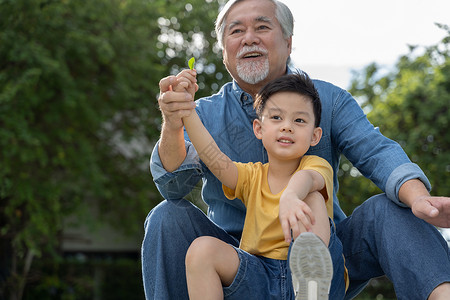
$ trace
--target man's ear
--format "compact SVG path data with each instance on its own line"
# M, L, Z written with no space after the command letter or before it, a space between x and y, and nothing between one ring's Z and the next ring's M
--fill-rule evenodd
M310 146L315 146L319 143L322 136L322 128L318 127L315 127L313 133L311 140L311 142Z
M262 139L262 131L261 122L258 118L253 121L253 130L256 137L256 138L261 139Z
M292 36L288 38L287 41L287 45L289 50L289 54L293 53L292 52Z

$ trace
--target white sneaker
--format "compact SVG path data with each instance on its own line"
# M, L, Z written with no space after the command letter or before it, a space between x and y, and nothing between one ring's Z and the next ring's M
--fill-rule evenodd
M318 236L313 233L307 232L301 234L294 242L290 251L289 264L292 275L292 279L296 300L327 300L331 284L333 273L333 267L331 257L328 248Z

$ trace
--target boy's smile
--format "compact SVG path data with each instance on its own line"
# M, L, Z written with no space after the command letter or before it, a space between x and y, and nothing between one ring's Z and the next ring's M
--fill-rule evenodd
M284 137L284 136L280 138L279 137L278 142L283 145L286 144L293 144L294 142L291 138L287 137Z

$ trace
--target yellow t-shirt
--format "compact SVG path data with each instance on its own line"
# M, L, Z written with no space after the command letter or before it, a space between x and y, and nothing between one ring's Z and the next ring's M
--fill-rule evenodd
M238 180L235 191L225 186L223 188L226 197L231 200L237 198L241 199L247 209L245 221L241 240L240 244L240 248L252 254L280 260L287 260L289 244L285 242L283 232L278 218L279 212L279 200L281 195L284 190L277 194L271 194L267 178L269 164L258 163L235 163L238 169ZM333 170L327 161L317 156L304 156L301 161L297 170L304 170L308 169L317 171L322 175L325 181L325 187L321 192L325 199L329 218L333 218Z

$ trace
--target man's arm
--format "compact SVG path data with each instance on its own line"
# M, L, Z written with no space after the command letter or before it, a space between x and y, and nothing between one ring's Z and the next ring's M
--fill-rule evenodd
M450 197L431 197L427 188L428 182L425 175L419 167L411 162L399 144L385 137L370 123L357 103L347 92L341 92L337 98L331 126L334 132L332 136L337 146L342 152L364 176L370 179L387 194L390 199L399 205L403 204L411 208L414 214L418 217L433 225L441 227L450 227Z
M183 89L182 91L174 91L172 87L177 82L175 76L170 76L161 80L159 84L160 88L160 95L158 101L163 119L161 134L158 151L161 162L166 170L169 172L176 170L184 160L186 156L186 152L184 138L182 117L188 115L195 107L191 93L187 90Z

